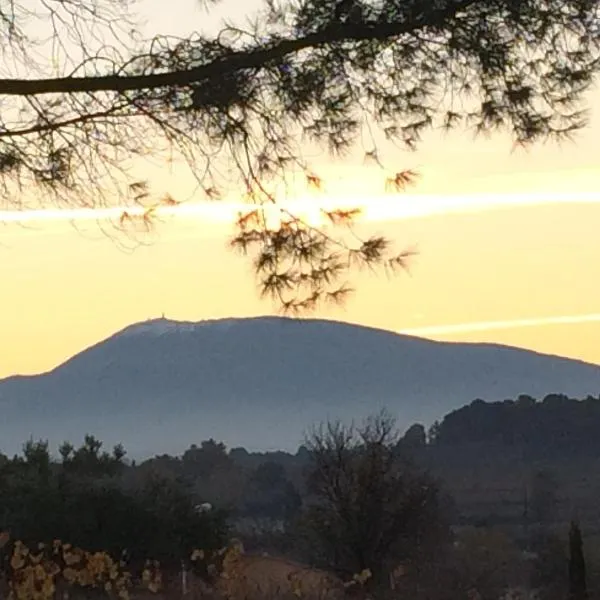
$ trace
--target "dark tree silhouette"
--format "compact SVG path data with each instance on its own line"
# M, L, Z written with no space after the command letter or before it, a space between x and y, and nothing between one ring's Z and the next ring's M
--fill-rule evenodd
M20 540L28 544L48 543L60 539L91 551L105 551L118 558L124 550L137 569L149 558L156 559L168 568L178 568L181 560L197 548L205 549L208 556L224 544L227 534L227 514L219 509L200 514L196 508L198 499L188 482L174 478L168 479L150 474L126 481L123 474L137 469L122 462L124 448L118 445L112 455L99 451L103 444L92 436L85 436L85 442L76 450L69 442L62 445L60 462L52 461L46 442L29 440L24 446L22 455L0 462L0 531L8 530L13 541Z
M519 146L547 138L564 139L586 124L586 115L580 104L600 67L597 0L389 0L385 2L324 0L267 0L246 30L226 24L218 36L193 35L184 39L158 35L147 41L135 33L136 18L126 0L73 0L49 3L38 0L33 7L17 0L0 8L0 36L3 52L0 80L0 175L4 199L10 207L26 207L34 184L62 206L108 206L115 197L141 205L141 214L126 210L117 224L147 232L157 214L157 203L177 204L170 196L158 201L131 168L133 159L148 156L187 163L205 196L212 199L240 190L255 205L239 218L234 246L253 255L262 291L290 311L311 308L323 300L342 300L350 289L345 282L353 265L404 267L411 252L395 252L385 237L357 238L341 230L312 225L278 205L278 191L300 177L309 187L320 188L323 181L307 159L306 143L326 148L338 157L362 140L365 158L382 167L381 148L385 138L414 149L425 131L432 128L471 127L476 134L508 129ZM388 189L402 189L415 178L412 172L393 167L384 177ZM324 215L331 225L352 225L354 211L335 210Z
M571 600L585 600L587 597L586 570L583 548L583 544L581 531L577 522L571 522L569 537L569 588Z
M424 473L412 467L399 453L397 444L399 437L392 419L385 414L367 420L359 429L331 423L315 431L308 437L307 446L311 454L311 462L308 472L308 494L305 521L315 551L320 551L320 561L347 577L369 569L372 574L372 583L377 586L387 583L389 575L400 562L413 559L428 546L427 542L433 539L439 542L439 534L444 532L439 490L437 484Z
M196 478L204 479L208 478L216 472L220 470L226 470L230 468L232 463L225 446L222 442L218 442L212 439L202 441L200 447L194 444L183 453L182 461L183 472Z
M408 449L419 449L425 447L427 443L427 433L423 425L417 423L408 428L403 437L399 441L400 447Z
M301 505L301 498L299 492L288 479L283 465L271 461L267 461L260 464L251 475L244 493L244 498L242 502L242 514L250 516L270 518L288 522L295 516Z
M441 447L446 445L479 444L491 446L520 448L528 456L553 458L596 455L600 447L597 431L600 424L600 399L590 396L582 400L570 399L566 396L558 394L549 394L540 402L522 396L515 401L489 402L478 400L451 412L437 425L433 443Z
M555 475L550 470L538 470L531 476L531 486L529 502L529 510L533 522L545 524L556 518L556 513L558 502L558 492L559 486Z

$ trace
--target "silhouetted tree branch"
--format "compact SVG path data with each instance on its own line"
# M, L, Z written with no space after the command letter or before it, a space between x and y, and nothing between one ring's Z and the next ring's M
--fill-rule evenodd
M228 24L216 36L192 35L183 39L159 35L147 41L138 36L126 0L67 0L56 3L37 0L39 11L33 14L27 5L11 3L0 9L0 32L4 57L0 72L0 178L8 207L26 207L32 185L60 205L94 207L110 205L116 199L144 207L143 215L124 214L118 226L139 223L144 231L156 216L156 199L132 173L132 160L152 157L187 163L206 199L225 198L229 185L253 205L238 221L234 245L254 258L263 293L272 297L286 310L306 310L324 301L341 301L351 289L346 280L354 266L404 268L411 252L396 253L385 238L360 239L353 228L356 211L323 211L328 226L306 222L278 205L287 192L300 184L319 189L323 182L304 156L305 143L326 147L333 155L342 156L363 139L365 157L383 166L377 150L384 138L414 150L426 129L470 126L477 134L507 129L520 146L548 138L562 140L586 124L586 114L580 105L584 94L592 85L599 66L599 8L596 0L391 0L384 2L321 0L268 0L247 29ZM385 176L385 188L399 191L414 180L413 172L402 171ZM36 32L32 14L47 25L46 37ZM51 68L38 58L51 56ZM157 204L176 202L168 196Z

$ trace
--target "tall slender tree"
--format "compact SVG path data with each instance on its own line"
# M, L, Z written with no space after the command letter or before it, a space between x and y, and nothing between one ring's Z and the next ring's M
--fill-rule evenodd
M569 558L569 588L571 600L583 600L587 599L586 568L583 548L583 543L581 531L578 523L572 520L569 535L569 547L570 551Z

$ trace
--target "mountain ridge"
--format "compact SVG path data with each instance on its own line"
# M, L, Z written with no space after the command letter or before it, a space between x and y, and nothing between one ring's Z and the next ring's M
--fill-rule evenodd
M429 424L449 411L478 398L493 401L524 394L540 397L553 392L579 397L600 392L600 365L498 344L442 342L334 320L265 316L248 318L214 319L196 322L158 318L134 323L78 353L46 373L30 376L14 376L0 380L0 405L10 425L0 425L0 444L11 446L22 443L28 436L76 441L89 431L109 444L121 442L136 455L150 448L172 452L208 436L222 439L230 445L261 449L292 448L301 442L302 431L313 424L333 417L348 421L387 407L405 426L418 421Z
M584 365L600 367L600 364L577 358L568 357L557 354L534 350L508 344L492 342L476 342L445 340L436 340L422 336L407 334L374 326L366 325L334 319L314 318L300 318L280 316L265 315L263 316L216 318L195 321L171 319L163 317L151 318L128 325L105 338L100 340L81 350L50 369L34 374L16 374L0 379L0 383L13 378L33 377L48 374L62 367L78 356L114 338L131 333L146 332L153 333L152 326L161 323L169 324L175 327L190 327L194 329L205 326L232 326L239 322L250 322L297 323L308 322L322 324L334 324L357 328L411 340L421 340L431 344L470 346L493 348L506 348L531 354L563 360Z

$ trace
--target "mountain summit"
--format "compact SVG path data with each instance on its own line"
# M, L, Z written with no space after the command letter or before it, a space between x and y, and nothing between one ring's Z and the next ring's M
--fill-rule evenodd
M28 437L48 439L53 445L66 439L76 442L91 432L109 445L122 441L134 458L164 452L179 453L191 443L211 437L257 450L297 448L307 427L326 419L355 420L385 407L406 427L418 420L426 424L475 399L500 400L524 393L540 398L554 392L579 397L600 392L600 366L500 345L438 342L351 324L325 320L263 317L186 322L158 319L134 324L80 353L46 374L0 379L0 407L4 417L0 426L0 451L17 452Z

